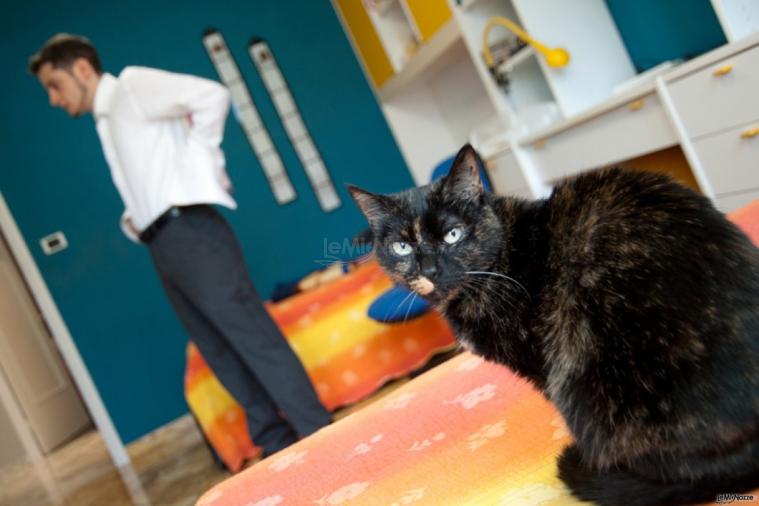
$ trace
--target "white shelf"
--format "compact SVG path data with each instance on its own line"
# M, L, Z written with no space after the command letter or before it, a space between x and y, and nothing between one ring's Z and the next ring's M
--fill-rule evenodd
M366 9L368 15L395 72L399 72L405 65L418 43L416 37L415 32L410 23L404 5L398 0L386 0L374 9Z
M393 4L398 2L398 0L375 0L373 3L376 7L370 10L380 15L385 15L393 6Z
M419 50L406 64L402 69L385 83L378 91L379 98L384 101L392 98L404 89L408 84L424 74L426 70L448 51L451 46L461 39L461 35L455 22L451 20L444 26L426 43L421 46Z
M459 6L458 7L464 11L468 10L476 4L479 0L463 0Z
M516 22L520 22L510 0L468 0L459 5L453 0L449 0L449 5L456 19L473 63L480 79L493 106L495 112L502 114L510 115L514 113L514 108L510 98L495 81L489 70L484 63L482 56L482 41L483 31L489 19L495 16L502 16L512 19ZM508 35L506 31L494 30L490 40L491 45L503 37Z

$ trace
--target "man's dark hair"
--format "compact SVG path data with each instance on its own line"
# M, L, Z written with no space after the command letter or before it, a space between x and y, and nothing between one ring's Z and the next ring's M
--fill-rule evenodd
M28 69L31 73L36 75L41 67L47 63L51 63L54 68L63 68L68 69L79 58L83 58L87 60L98 75L103 73L100 61L95 48L87 38L76 35L62 33L54 36L47 40L44 44L35 54L30 57L28 65Z

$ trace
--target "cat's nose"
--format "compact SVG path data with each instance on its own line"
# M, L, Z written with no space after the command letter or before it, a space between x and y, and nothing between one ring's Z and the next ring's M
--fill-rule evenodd
M422 275L430 279L433 279L437 273L437 267L434 258L430 257L422 257L420 264L420 268Z

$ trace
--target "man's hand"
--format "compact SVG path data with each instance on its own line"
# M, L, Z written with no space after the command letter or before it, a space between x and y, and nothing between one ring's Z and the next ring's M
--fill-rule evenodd
M132 218L126 218L125 223L128 228L135 236L139 237L140 233L140 232L133 223L131 219Z

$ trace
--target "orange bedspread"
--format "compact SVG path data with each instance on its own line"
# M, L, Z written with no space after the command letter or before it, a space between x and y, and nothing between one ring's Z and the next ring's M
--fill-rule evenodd
M467 354L462 354L415 379L381 400L246 470L208 491L197 503L202 506L325 505L350 504L385 505L423 504L436 505L538 505L543 501L566 497L566 492L556 476L555 455L570 439L560 417L543 397L506 369Z
M367 396L389 380L404 375L421 366L435 353L454 346L453 336L447 324L439 314L431 312L405 323L393 324L378 323L367 316L367 307L393 283L381 270L376 262L370 261L329 284L274 304L267 304L267 308L303 363L322 402L330 410L355 402ZM227 467L233 471L239 470L244 462L259 452L250 440L243 411L230 395L225 391L194 346L190 343L187 350L187 364L185 378L185 392L186 398L207 439Z

